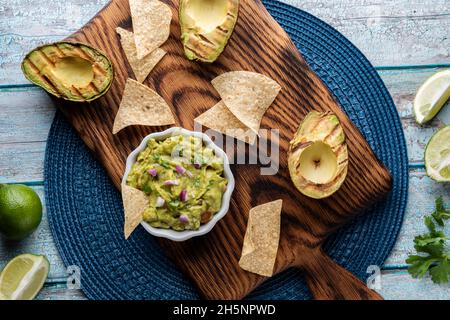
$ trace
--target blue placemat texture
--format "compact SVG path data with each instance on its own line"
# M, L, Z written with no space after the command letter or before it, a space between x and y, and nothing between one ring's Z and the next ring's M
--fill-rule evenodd
M139 227L127 242L123 238L123 215L120 195L111 183L104 170L95 160L71 127L58 111L55 117L48 139L45 164L45 192L49 220L54 239L65 265L78 265L81 269L82 289L89 299L198 299L198 293L190 282L163 253L156 240ZM370 265L382 265L394 245L402 222L407 200L408 172L406 146L400 120L394 104L381 79L366 58L345 38L333 28L309 14L291 6L272 0L266 0L265 4L268 10L288 33L309 64L329 88L350 118L361 131L379 158L389 169L393 177L393 188L387 198L334 235L326 244L326 250L337 262L362 279L367 277L366 269ZM310 299L310 294L300 272L296 270L289 270L272 278L250 294L249 299Z

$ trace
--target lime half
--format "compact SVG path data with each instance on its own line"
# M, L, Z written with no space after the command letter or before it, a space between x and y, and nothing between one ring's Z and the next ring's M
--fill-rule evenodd
M48 275L50 265L45 256L41 256L29 254L23 254L16 257L7 264L0 275L0 298L8 300L32 300L40 291Z
M450 69L436 73L432 76L422 85L418 91L414 101L414 110L416 121L420 124L424 124L433 118L440 110L444 105L450 96Z
M450 125L447 125L434 134L430 140L426 148L425 153L425 163L427 175L433 179L440 182L450 182Z

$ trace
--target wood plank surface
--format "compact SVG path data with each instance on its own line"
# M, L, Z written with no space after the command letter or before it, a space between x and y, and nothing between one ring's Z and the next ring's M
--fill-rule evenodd
M77 289L67 289L65 282L61 282L63 283L51 284L47 283L36 298L36 300L88 300L82 291L83 290Z
M408 193L409 194L406 212L404 220L400 234L395 246L385 264L394 267L404 267L406 258L410 254L415 252L413 242L415 236L427 232L426 228L423 222L424 217L432 213L435 208L435 198L442 196L445 204L450 204L450 184L437 183L424 174L424 169L411 169L409 177L410 179ZM447 234L450 234L450 224L447 222L446 229Z
M335 27L355 44L369 59L376 66L431 64L448 64L450 55L450 39L446 33L450 28L450 3L445 0L410 1L406 0L393 1L361 0L310 0L306 1L296 0L282 0L317 16ZM0 84L14 84L26 82L17 66L27 52L38 45L59 40L74 32L87 22L106 4L109 0L97 0L86 2L82 0L73 0L69 1L57 0L45 5L39 0L0 0L1 15L0 24L0 47L5 49L0 51Z
M445 108L431 124L423 128L418 127L411 119L412 98L423 80L436 71L431 64L421 69L408 66L422 63L448 64L449 49L446 26L450 18L449 1L410 1L402 0L381 2L373 0L310 0L304 1L290 0L290 2L328 22L344 34L368 56L372 63L381 67L379 72L392 95L402 118L408 145L408 152L411 164L409 198L404 225L396 245L385 265L387 269L405 267L404 258L412 249L412 238L423 229L421 217L432 210L434 198L439 195L449 195L449 190L441 184L437 184L423 174L423 146L437 127L450 123L450 107ZM24 54L39 43L59 40L76 30L91 18L108 1L96 0L87 3L83 0L52 1L51 5L37 0L0 0L0 22L0 112L8 108L8 117L0 118L0 182L23 182L36 185L41 196L42 170L45 142L53 108L49 98L36 87L16 88L15 85L26 83L18 66ZM429 280L422 281L414 280L403 271L389 271L383 271L383 287L381 293L387 299L450 299L449 287L433 285ZM15 252L46 252L51 261L52 271L48 286L44 288L41 297L48 299L65 299L72 295L58 283L58 289L52 284L64 274L64 268L51 238L45 218L39 232L43 240L37 247L29 241L18 246ZM11 256L0 243L0 268ZM420 39L417 26L427 27L427 39ZM396 55L388 54L376 43L390 43L389 53L395 51ZM5 118L14 123L7 131L3 130L8 123ZM9 138L14 136L14 144L8 145ZM81 293L71 298L83 297ZM401 42L409 43L413 49Z
M0 242L0 270L2 269L6 262L20 254L26 253L41 254L46 256L50 263L49 279L57 279L63 277L64 279L67 275L66 269L57 250L55 243L51 241L52 237L48 222L44 194L44 190L43 186L33 186L32 188L37 192L42 202L44 208L42 221L38 229L31 236L20 242L7 241L3 239Z

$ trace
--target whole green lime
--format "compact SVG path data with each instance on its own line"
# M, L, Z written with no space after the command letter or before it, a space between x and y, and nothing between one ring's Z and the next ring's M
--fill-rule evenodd
M19 184L0 184L0 234L11 240L22 240L34 232L41 222L42 216L42 204L39 197L33 189L27 186Z

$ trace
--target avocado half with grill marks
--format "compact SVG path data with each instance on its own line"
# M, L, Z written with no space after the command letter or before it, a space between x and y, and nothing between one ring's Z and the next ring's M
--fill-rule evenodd
M345 135L339 120L336 115L330 112L320 113L312 110L304 119L294 137L290 143L288 153L288 166L292 181L298 190L308 197L319 199L327 197L336 192L342 185L347 175L348 167L348 153Z
M111 62L105 54L85 44L70 42L58 42L37 47L27 54L22 62L22 70L25 76L28 80L41 87L49 93L59 98L71 101L80 102L87 102L92 101L100 97L106 93L110 87L113 79L113 68Z
M234 29L238 16L239 4L239 0L180 0L179 14L181 30L181 40L183 44L186 57L191 60L198 60L203 62L212 63L217 59L224 49Z

